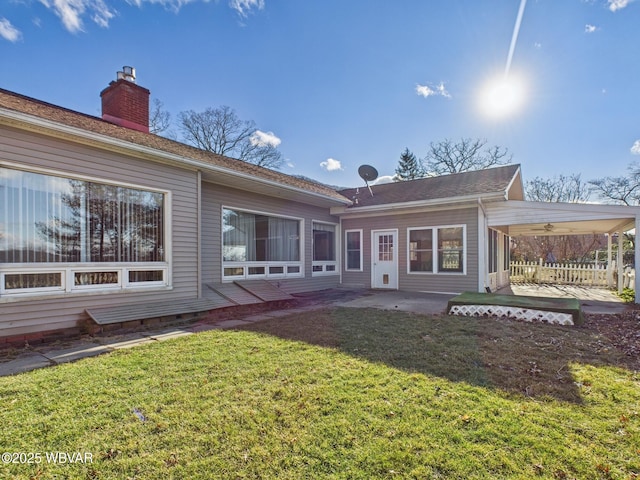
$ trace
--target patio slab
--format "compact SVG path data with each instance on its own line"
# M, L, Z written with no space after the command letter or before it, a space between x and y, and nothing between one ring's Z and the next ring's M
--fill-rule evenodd
M28 353L6 362L0 363L0 376L8 376L50 366L52 365L51 361L40 353Z
M589 314L617 314L625 311L632 307L624 302L614 291L604 288L567 285L537 284L513 284L508 287L501 289L495 293L506 294L510 294L537 297L570 298L574 298L579 300L581 304L583 312Z
M388 310L398 310L431 315L444 314L446 310L447 304L449 299L455 296L455 294L447 294L416 292L407 292L395 291L375 291L371 293L352 300L342 301L335 302L333 305L341 307L358 308L374 308Z
M497 293L512 293L516 295L543 297L568 298L576 298L585 301L624 303L615 293L614 291L604 288L556 284L512 284L508 288L499 290Z

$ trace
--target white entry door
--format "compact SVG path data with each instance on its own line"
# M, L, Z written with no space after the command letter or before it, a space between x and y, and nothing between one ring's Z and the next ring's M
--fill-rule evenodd
M398 234L397 230L381 230L372 232L372 288L385 289L398 289Z

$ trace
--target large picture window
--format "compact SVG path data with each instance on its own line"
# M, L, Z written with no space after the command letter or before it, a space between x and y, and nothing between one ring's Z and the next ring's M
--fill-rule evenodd
M301 276L301 255L300 240L301 224L300 220L225 208L222 212L223 234L223 276L238 278L244 277Z
M465 273L465 226L444 226L439 227L412 228L408 229L408 273Z
M0 293L18 293L22 290L36 290L49 289L70 291L87 286L98 288L102 285L114 288L166 283L166 257L164 236L165 222L165 193L134 188L0 167L0 264L3 265L0 280ZM95 269L90 264L107 264L111 265L144 266L163 265L160 269L147 268L149 281L123 268Z
M338 274L336 255L336 225L316 222L312 222L313 244L313 261L312 270L313 274Z

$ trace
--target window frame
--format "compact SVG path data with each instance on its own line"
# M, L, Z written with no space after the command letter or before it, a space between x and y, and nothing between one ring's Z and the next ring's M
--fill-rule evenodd
M344 271L347 272L363 272L363 229L345 229L344 232L345 233L344 240L344 263L345 266ZM359 268L355 269L353 268L349 268L349 258L348 237L348 233L357 233L359 236ZM354 248L350 251L356 251Z
M172 289L172 238L171 234L172 218L172 192L169 190L142 185L56 170L22 165L0 160L0 168L70 180L131 189L163 195L162 229L164 260L156 262L42 262L0 263L0 302L37 296L48 296L133 291L155 289ZM61 284L54 286L23 288L7 288L6 277L12 275L49 274L61 274ZM117 273L118 282L114 283L87 285L75 285L75 274L110 272ZM162 281L129 282L129 271L156 271L162 273Z
M220 259L221 269L220 273L222 282L232 282L236 280L267 279L304 278L305 240L305 222L304 218L270 212L261 211L224 204L220 206ZM298 221L299 243L299 261L226 261L224 258L224 210L228 210L237 211L250 214L293 220ZM225 275L226 269L233 270L231 269L241 270L241 273L236 275ZM263 273L257 274L249 273L252 268L264 268ZM273 273L270 271L282 268L282 273Z
M467 231L467 224L454 224L452 225L437 225L413 227L408 227L406 239L407 251L406 255L407 267L407 275L448 275L461 276L467 274L467 258L468 254ZM439 262L438 233L441 229L450 229L453 228L462 228L462 271L453 271L441 270ZM432 259L433 271L411 271L411 251L410 232L415 230L432 230Z
M340 233L339 234L340 228L339 224L331 222L315 220L311 219L311 244L312 276L339 275L340 271L339 266L339 253L340 247L339 243ZM334 260L314 260L315 250L315 242L314 225L316 224L333 226L334 228L333 234L334 240Z

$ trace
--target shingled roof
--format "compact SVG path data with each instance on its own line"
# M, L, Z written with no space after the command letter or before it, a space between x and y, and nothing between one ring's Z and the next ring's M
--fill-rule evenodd
M6 90L0 88L0 109L6 109L36 117L62 125L75 128L121 141L204 163L210 165L212 169L220 168L232 170L244 175L260 180L275 182L284 187L305 191L331 199L343 204L349 203L347 199L330 187L315 182L311 182L239 160L206 151L150 133L146 133L115 125L100 118L71 110L51 104Z
M505 195L519 170L520 166L516 164L474 171L424 178L413 180L375 185L371 186L372 196L366 187L344 189L340 190L341 194L354 202L350 209L361 207L422 201L450 200L460 197L496 195Z

